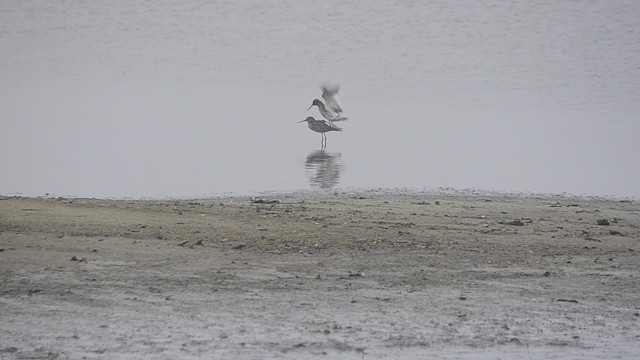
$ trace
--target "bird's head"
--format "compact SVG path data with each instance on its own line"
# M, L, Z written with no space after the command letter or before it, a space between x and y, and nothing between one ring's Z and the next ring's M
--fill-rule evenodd
M319 106L317 107L324 106L324 104L318 99L314 99L311 106L309 107L307 111L308 111L314 106Z
M308 123L316 120L312 117L310 116L305 119L298 122L299 123L304 122L308 122Z

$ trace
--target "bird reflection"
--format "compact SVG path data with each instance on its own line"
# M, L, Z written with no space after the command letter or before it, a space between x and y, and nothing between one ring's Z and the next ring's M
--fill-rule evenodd
M317 150L308 154L305 165L306 170L310 177L310 182L312 187L316 187L322 189L331 189L338 184L340 173L342 166L340 159L341 154L332 154L322 150Z

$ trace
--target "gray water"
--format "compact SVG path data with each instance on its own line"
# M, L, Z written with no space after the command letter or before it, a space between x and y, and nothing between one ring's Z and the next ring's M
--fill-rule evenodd
M0 1L0 194L100 197L184 197L276 191L390 188L423 189L446 188L640 197L640 1L633 1L318 1L33 1ZM320 118L317 109L305 110L321 94L317 84L327 81L342 84L340 99L349 121L340 123L341 133L329 133L326 151L320 152L320 136L297 122L310 115Z

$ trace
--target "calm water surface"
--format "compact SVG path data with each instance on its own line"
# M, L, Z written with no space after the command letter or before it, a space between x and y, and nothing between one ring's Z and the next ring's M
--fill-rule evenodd
M275 191L386 188L430 189L439 187L640 197L640 2L636 1L398 1L219 1L125 1L0 1L0 194L100 197L188 197ZM315 108L306 112L324 80L343 84L339 95L349 121L341 123L342 133L329 133L326 151L320 151L320 136L297 122L309 115L320 117Z

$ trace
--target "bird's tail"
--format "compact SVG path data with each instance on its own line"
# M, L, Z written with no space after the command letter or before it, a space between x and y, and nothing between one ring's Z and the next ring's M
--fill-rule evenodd
M338 117L331 120L333 122L341 121L345 121L348 120L348 117Z

